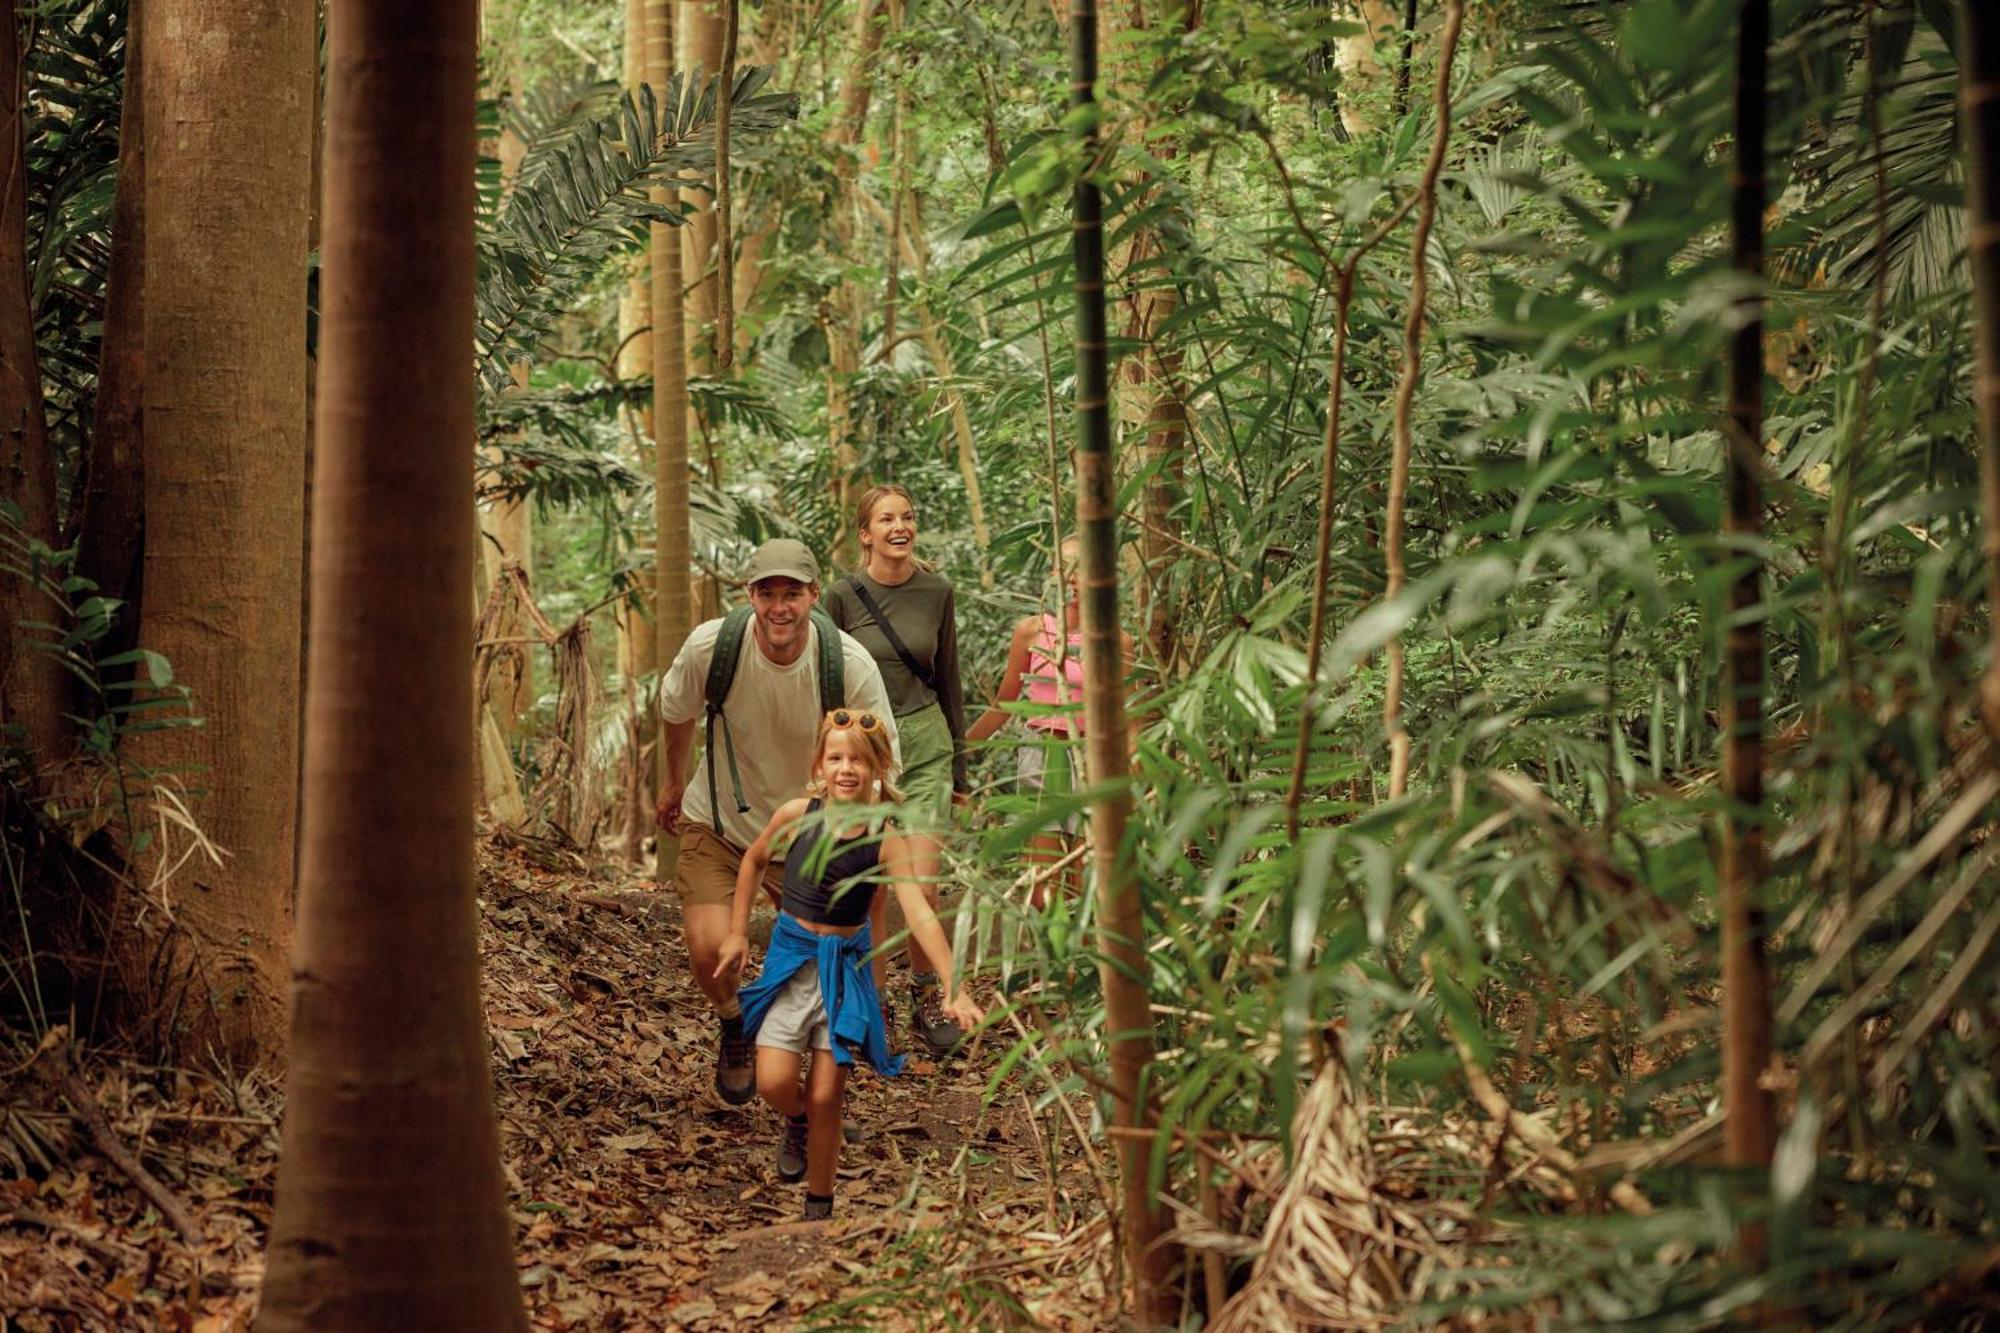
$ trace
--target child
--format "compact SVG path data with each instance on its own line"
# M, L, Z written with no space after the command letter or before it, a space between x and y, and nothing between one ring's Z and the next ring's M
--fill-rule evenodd
M737 880L730 933L721 947L716 977L734 976L748 959L747 929L753 898L781 838L788 838L781 908L760 977L740 991L744 1029L756 1039L756 1087L786 1120L777 1162L781 1180L807 1179L806 1220L831 1216L846 1075L857 1049L886 1078L899 1074L903 1057L892 1055L868 959L873 947L867 920L880 878L891 880L912 933L936 966L948 1016L969 1027L983 1021L983 1010L955 989L949 943L912 872L909 842L889 826L881 804L900 799L887 778L893 759L887 729L873 713L839 708L825 715L819 728L807 798L782 804L743 858ZM802 1056L809 1045L832 1056L813 1059L803 1092L800 1087Z
M1026 860L1035 867L1066 863L1083 831L1082 813L1074 804L1081 755L1083 679L1081 617L1078 589L1080 547L1076 537L1068 537L1058 547L1058 567L1062 607L1060 615L1046 613L1027 616L1016 623L996 699L965 733L968 744L982 743L997 733L1010 718L1005 704L1024 699L1036 708L1026 716L1027 739L1016 750L1016 789L1056 808L1054 816L1037 814L1038 829L1029 839ZM1133 656L1133 638L1121 630L1121 675L1130 676ZM1031 905L1040 910L1046 903L1047 883L1038 870L1031 891ZM1128 718L1128 748L1136 749L1137 715ZM1079 879L1073 868L1060 879L1065 891L1073 891Z

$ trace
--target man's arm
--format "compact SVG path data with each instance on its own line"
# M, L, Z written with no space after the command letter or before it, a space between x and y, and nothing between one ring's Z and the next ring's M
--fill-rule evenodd
M656 823L668 832L676 834L680 831L681 807L686 788L687 764L695 728L694 719L665 723L665 771L656 809Z

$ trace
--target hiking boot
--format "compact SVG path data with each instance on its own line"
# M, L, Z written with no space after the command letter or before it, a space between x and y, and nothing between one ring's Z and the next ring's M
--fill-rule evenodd
M722 1018L719 1023L718 1055L713 1084L718 1094L729 1105L743 1105L755 1095L752 1043L744 1030L742 1017Z
M911 1030L925 1045L934 1057L941 1057L953 1051L964 1038L963 1028L943 1013L941 992L935 974L924 974L911 984Z
M795 1182L803 1178L807 1168L808 1121L805 1116L784 1118L777 1158L777 1173L780 1181Z

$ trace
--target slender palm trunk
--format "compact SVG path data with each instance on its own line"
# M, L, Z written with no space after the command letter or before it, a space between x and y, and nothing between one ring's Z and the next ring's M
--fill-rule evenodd
M26 538L53 548L58 544L56 482L49 448L27 268L24 94L17 11L13 0L0 0L0 129L0 496L20 510L19 532L0 529L0 723L23 727L27 746L45 762L54 763L63 733L64 676L55 658L26 642L33 633L22 622L50 620L52 607L36 588L32 576L50 574L17 538Z
M705 186L684 193L683 199L689 208L688 225L680 229L683 251L683 277L687 287L688 362L690 375L712 376L718 363L714 340L719 291L718 224L714 193ZM720 66L725 35L724 0L675 0L679 7L675 20L679 68L691 79L698 72L704 82L715 79ZM710 439L708 423L697 420L690 432Z
M1745 295L1745 316L1731 340L1723 534L1728 556L1745 565L1731 585L1723 654L1722 733L1725 806L1721 834L1719 883L1723 960L1723 1088L1726 1160L1741 1168L1767 1168L1775 1140L1771 1095L1759 1084L1771 1052L1771 1006L1760 904L1766 867L1762 822L1762 722L1763 648L1761 603L1761 467L1763 352L1761 294ZM1768 0L1743 0L1739 29L1735 95L1735 156L1732 213L1734 266L1746 284L1762 282L1766 53L1769 24Z
M1097 17L1095 0L1071 0L1072 109L1082 136L1084 171L1075 188L1077 511L1081 566L1078 575L1083 637L1085 722L1091 774L1109 792L1090 807L1101 951L1115 1123L1128 1129L1149 1125L1146 1081L1153 1054L1142 895L1124 836L1131 808L1118 589L1116 478L1110 427L1102 200L1095 177L1101 145L1097 122ZM1148 1144L1132 1134L1119 1140L1123 1242L1133 1289L1133 1317L1142 1327L1171 1323L1175 1305L1160 1207L1150 1186Z
M681 241L678 227L655 222L651 228L651 293L654 363L654 421L656 444L655 565L655 663L671 663L692 626L692 564L689 507L689 409L686 319ZM663 104L673 72L674 33L671 0L647 0L646 27L648 81L663 102L662 119L672 114ZM663 834L658 841L657 874L662 880L672 873L678 843ZM655 187L653 200L669 208L678 207L678 189ZM656 756L664 757L665 745L656 745Z
M717 369L727 372L735 362L735 336L733 198L731 179L731 126L733 95L737 72L740 16L739 0L720 0L724 7L722 47L718 70L718 98L716 108L715 220L715 246L716 294L712 350Z
M312 0L154 0L143 7L145 225L143 643L169 657L178 680L190 686L205 727L136 735L133 758L205 790L196 818L229 858L202 876L202 891L175 895L195 975L189 1025L169 1038L193 1053L218 1038L245 1054L277 1050L283 1041L285 968L297 811L306 413L305 300L316 24Z
M293 1046L279 1179L259 1330L525 1329L503 1195L478 977L473 891L471 683L465 660L475 555L464 508L473 473L474 180L475 10L473 1L338 0L331 12L322 326L305 839L293 1002Z
M1989 5L1970 0L1960 8L1963 16L1961 113L1966 137L1967 221L1968 253L1974 283L1974 325L1977 350L1975 389L1980 438L1980 482L1984 517L1983 550L1988 567L1991 655L1982 684L1983 717L1990 734L2000 740L2000 181L1995 180L1994 159L2000 152L2000 18Z

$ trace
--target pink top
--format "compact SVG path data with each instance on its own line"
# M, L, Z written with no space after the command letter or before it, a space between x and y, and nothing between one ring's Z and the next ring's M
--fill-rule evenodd
M1068 637L1066 649L1058 649L1058 623L1056 615L1044 613L1041 633L1029 648L1028 672L1023 675L1023 696L1028 702L1040 705L1065 705L1074 712L1041 714L1029 717L1026 722L1033 729L1075 736L1083 734L1081 706L1084 693L1081 632L1073 632ZM1063 655L1060 681L1056 669L1058 651Z

